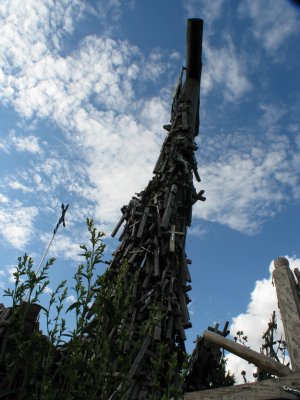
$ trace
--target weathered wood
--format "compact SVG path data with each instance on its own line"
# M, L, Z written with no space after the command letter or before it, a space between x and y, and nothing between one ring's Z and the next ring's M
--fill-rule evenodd
M141 238L143 234L144 229L146 224L147 219L150 214L149 213L149 207L146 207L140 223L138 231L136 236L138 237L136 238Z
M111 234L112 237L114 237L118 231L125 220L126 215L124 214L123 214L120 219L118 223Z
M266 400L289 399L296 399L295 395L288 393L281 388L286 385L293 388L300 388L300 374L298 372L285 377L267 380L260 382L251 383L215 389L186 393L184 396L184 400Z
M172 315L170 315L168 322L167 330L166 334L166 338L169 339L171 339L173 329L174 321L174 316Z
M197 337L196 345L194 349L188 364L188 369L187 374L185 380L185 387L187 392L194 391L209 389L211 388L211 378L213 371L217 370L220 365L220 363L222 356L222 352L220 348L214 344L206 340L202 337ZM225 336L229 333L227 329L229 322L227 321L222 332L219 330L219 326L218 322L214 327L208 327L208 329L221 335Z
M151 338L147 336L144 341L142 346L133 363L128 373L127 379L128 381L132 379L136 372L139 367L141 361L151 341Z
M167 203L166 208L163 215L161 222L161 226L165 229L169 228L168 227L169 223L173 210L176 197L177 189L177 185L173 184L170 191Z
M159 276L159 251L158 244L159 246L158 237L156 236L154 236L154 247L155 245L154 252L154 276Z
M185 233L183 232L178 232L176 231L176 227L173 223L171 226L171 230L169 231L170 237L169 251L171 252L175 252L175 247L176 237L175 235L185 236Z
M300 371L300 302L297 285L293 273L290 269L288 260L283 257L279 257L274 261L275 269L273 272L273 278L275 283L279 307L282 319L287 347L291 361L293 371Z
M288 367L269 358L255 351L237 343L213 332L206 330L203 335L203 338L216 345L223 348L228 351L232 353L265 370L269 371L275 375L281 377L290 375L292 372Z
M175 252L175 229L176 229L175 225L171 225L170 238L170 249L169 247L170 252Z

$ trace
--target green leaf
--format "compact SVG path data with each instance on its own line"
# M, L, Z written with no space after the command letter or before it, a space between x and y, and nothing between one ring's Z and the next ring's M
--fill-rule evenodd
M75 302L69 307L68 308L66 311L66 313L74 309L74 308L78 308L82 306L83 304L81 302L77 301L78 302Z

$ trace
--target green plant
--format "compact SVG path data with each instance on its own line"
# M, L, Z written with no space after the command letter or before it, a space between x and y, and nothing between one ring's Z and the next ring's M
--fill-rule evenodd
M10 320L4 335L0 335L0 395L7 395L6 399L59 400L106 400L114 393L114 399L121 400L128 388L126 378L145 337L153 335L155 327L161 323L164 313L158 306L159 302L155 298L147 321L142 321L141 328L143 335L132 344L130 351L126 352L131 334L128 325L124 323L124 313L132 302L133 290L125 291L125 282L131 282L132 290L138 279L139 270L131 272L126 259L116 275L109 269L99 277L96 272L97 265L101 263L105 247L103 240L104 234L97 231L92 220L87 218L87 226L90 237L89 244L80 246L83 261L78 267L74 277L74 284L71 290L75 297L74 303L65 310L64 308L69 290L66 281L62 281L51 294L47 307L37 305L41 300L41 295L49 284L48 273L54 262L53 258L46 263L38 276L33 272L33 259L26 255L18 260L18 264L14 273L15 283L14 288L5 290L5 295L10 297L12 303ZM160 343L158 356L151 359L153 369L154 385L149 395L151 399L167 400L171 397L177 399L182 392L182 386L184 378L185 362L179 362L183 368L179 371L177 355L166 360L167 348L171 343ZM38 314L41 309L46 316L46 336L41 332L33 319L28 332L28 316L33 311ZM71 330L66 329L66 313L75 313L75 327ZM158 386L162 375L165 379L164 389ZM187 358L183 353L182 358Z
M47 261L45 265L42 269L40 275L37 276L33 270L33 259L26 254L22 257L19 257L15 272L13 273L14 281L15 279L14 289L10 289L4 290L4 296L10 297L12 301L12 307L14 308L19 305L23 301L30 303L35 303L39 302L39 297L44 291L47 285L49 284L48 273L49 268L54 264L55 258L52 258Z
M95 276L96 265L101 262L105 246L102 240L104 234L97 231L92 220L88 218L87 223L90 239L90 246L80 245L84 262L80 264L74 277L75 281L74 289L76 296L76 301L64 312L64 306L68 291L66 280L61 282L51 294L48 307L36 306L40 301L40 296L49 284L48 273L55 260L51 258L43 267L39 275L35 274L33 259L26 254L18 259L18 263L13 274L15 283L13 288L5 290L5 296L10 297L11 301L10 315L4 335L0 335L0 395L11 395L20 399L38 399L47 400L59 398L66 399L87 398L86 388L91 387L95 380L95 373L92 369L96 361L106 354L108 366L108 339L106 333L105 326L98 326L99 337L94 341L85 340L90 327L89 318L90 306L93 302L102 314L110 314L110 312L98 298L95 302L95 295L99 292L101 279ZM47 336L43 335L33 321L28 332L28 319L33 310L38 313L41 308L45 314L46 322ZM64 313L75 311L76 326L73 331L67 332ZM95 398L96 392L93 396L88 398ZM81 380L79 386L78 376ZM98 364L97 374L100 369ZM110 320L106 316L105 321Z

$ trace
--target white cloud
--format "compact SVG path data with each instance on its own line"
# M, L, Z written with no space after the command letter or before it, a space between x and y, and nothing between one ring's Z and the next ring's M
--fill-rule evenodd
M9 201L8 197L0 193L0 203L5 204L7 204Z
M273 0L259 0L255 1L249 0L245 0L239 4L239 9L241 16L249 18L250 17L252 21L252 33L259 43L263 45L266 50L273 54L279 47L283 46L287 39L298 34L300 29L297 11L295 11L292 5L288 2L284 0L277 0L275 4Z
M1 270L0 271L0 289L6 288L5 287L5 271Z
M268 323L271 317L272 312L275 311L277 316L277 331L276 338L279 340L284 333L280 314L277 302L276 290L272 283L273 261L269 267L270 277L266 279L256 281L254 289L251 294L251 299L246 312L238 315L232 319L232 323L230 327L231 335L234 337L237 331L243 331L248 338L247 345L259 352L263 342L262 336L268 327ZM243 379L240 372L245 369L247 379L253 381L253 372L256 372L256 367L247 363L247 362L231 354L228 354L228 369L235 373L238 383L243 383ZM292 257L285 256L289 261L291 270L300 265L300 260Z
M191 316L193 316L195 312L194 310L195 304L194 305L195 301L196 300L191 300L191 301L188 305L188 311Z
M263 113L260 123L266 130L277 133L278 128L278 124L283 117L288 113L288 109L282 104L278 104L261 103L259 106Z
M285 203L290 198L298 198L300 184L298 178L298 170L296 166L299 161L298 156L294 151L292 145L279 136L271 142L265 143L251 135L237 133L233 134L220 135L215 139L209 139L200 147L211 149L201 156L201 161L204 165L200 167L200 172L203 178L201 188L205 188L206 202L198 202L193 210L195 216L220 223L242 232L250 234L257 232L266 218L274 215ZM214 153L214 158L210 160L210 152Z
M66 297L66 303L73 303L77 300L76 299L74 295L70 295Z
M33 191L33 189L28 187L21 183L15 180L13 180L9 182L8 185L11 189L20 190L24 192L24 193L28 193Z
M206 228L205 230L200 224L194 223L188 230L188 235L191 235L199 237L204 236L206 232Z
M233 102L239 100L251 90L252 86L248 76L247 63L242 52L237 50L234 43L231 35L228 29L224 29L218 34L221 39L221 46L216 47L213 35L217 32L216 22L221 15L222 8L226 5L224 0L219 0L208 2L204 0L189 0L182 3L184 7L187 11L188 17L192 17L199 16L204 18L203 56L203 67L201 85L204 95L217 90L218 87L222 92L226 101ZM234 6L230 5L231 9Z
M8 282L11 283L15 283L15 279L14 274L17 270L16 266L15 265L11 265L6 267L6 274L8 277Z
M7 144L5 143L0 142L0 150L5 151L3 152L8 153L9 152L7 146Z
M223 47L217 48L210 43L209 38L205 41L204 52L206 62L204 63L203 72L202 87L205 95L206 94L214 90L219 85L226 100L232 102L240 99L252 89L252 85L247 77L246 63L242 55L239 55L230 35L227 33Z
M94 9L97 14L101 19L104 31L106 35L110 35L119 28L115 23L121 18L124 7L125 8L131 9L135 7L135 0L107 0L105 1L100 1L95 4Z
M79 256L81 250L78 243L73 239L67 236L67 232L62 233L57 233L50 247L48 256L54 257L56 258L72 260L72 261L77 262L81 260ZM42 234L40 238L45 244L47 247L52 237L52 234Z
M162 52L155 48L146 59L138 48L125 41L118 41L102 36L87 36L73 52L63 56L49 45L54 19L54 3L50 1L41 7L41 15L33 1L26 2L26 20L32 29L23 28L19 21L24 17L23 11L14 11L18 3L4 1L0 12L4 17L3 28L4 51L0 55L3 62L2 80L3 96L25 118L48 118L64 131L69 149L66 145L58 155L53 149L48 157L35 163L25 175L10 180L9 186L29 194L34 190L42 198L41 203L57 203L56 192L60 188L65 189L72 199L76 197L89 202L88 208L96 207L92 213L103 226L109 226L119 219L121 205L128 202L133 193L143 189L151 176L164 136L162 125L169 121L169 103L162 97L155 96L141 100L136 97L136 89L141 79L154 81L167 72L173 73L171 65L166 63ZM201 170L208 199L205 204L197 205L195 212L196 216L221 223L244 232L255 232L265 217L272 215L283 200L279 183L293 188L296 197L300 190L284 151L274 148L263 152L259 146L254 146L248 154L244 148L235 151L230 148L234 140L232 134L227 136L218 152L227 154L213 164L210 160ZM203 74L203 88L207 93L220 87L225 99L231 102L242 99L251 89L243 57L239 56L230 34L225 34L222 47L218 49L209 44L205 45L207 62ZM74 16L77 10L82 13L79 2L67 2L65 11L60 13L58 24L60 38L74 29ZM31 136L13 139L20 150L38 151L41 141ZM212 20L218 18L223 2L219 1L208 7ZM120 7L121 2L111 2L108 7ZM299 162L293 154L293 168ZM174 53L172 59L178 60L178 54ZM63 1L57 7L64 7ZM9 95L4 93L10 87ZM267 105L263 105L265 114Z
M12 144L15 148L16 150L21 152L26 151L30 153L36 153L41 152L41 149L39 145L39 139L35 136L32 135L21 137L14 134L10 136L10 139Z
M32 239L33 231L33 223L36 216L38 212L36 207L28 207L16 206L12 205L12 207L0 208L0 233L4 240L8 244L20 250L24 249L25 245Z
M43 293L49 295L51 295L53 293L53 289L49 286L47 285L44 289Z
M9 85L14 89L7 99L24 118L51 118L64 130L70 143L80 150L76 153L71 166L65 159L49 157L41 163L36 163L33 171L24 178L26 182L10 181L10 188L25 190L32 187L37 191L51 193L62 183L66 189L97 203L96 214L101 223L110 223L118 218L121 204L128 201L134 191L141 190L150 177L154 162L158 154L162 132L161 125L169 120L169 108L163 100L156 98L136 101L133 88L138 73L141 80L156 80L171 67L165 60L162 53L156 49L145 59L136 47L126 42L112 40L106 37L89 36L84 39L76 51L64 58L49 51L41 51L32 63L30 46L21 49L16 46L15 51L22 51L23 62L19 66L18 74L9 73L15 71L17 59L12 58L6 69ZM26 32L24 40L28 42L33 39L30 32ZM10 29L5 36L8 43L12 40ZM84 155L85 167L77 162ZM14 28L17 20L8 25ZM44 37L41 42L48 43ZM146 147L148 154L142 152ZM25 144L18 141L19 146Z

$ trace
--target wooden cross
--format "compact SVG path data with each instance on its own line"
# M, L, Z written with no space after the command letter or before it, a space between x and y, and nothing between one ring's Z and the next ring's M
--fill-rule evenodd
M175 235L185 236L185 233L183 232L178 232L174 229L176 228L175 225L171 225L171 231L169 231L170 235L170 252L175 252Z

